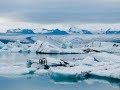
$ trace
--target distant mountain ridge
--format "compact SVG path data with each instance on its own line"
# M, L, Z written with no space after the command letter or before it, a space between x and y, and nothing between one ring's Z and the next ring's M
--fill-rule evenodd
M17 28L19 29L11 29L7 30L7 32L5 33L12 34L35 34L33 30L34 29L23 29Z
M110 28L103 34L120 34L120 29L119 31L113 30Z
M40 34L53 35L67 35L70 34L65 31L57 29L47 30L49 29L42 29L42 32Z
M93 34L91 31L83 29L80 29L75 27L71 27L68 32L68 33L73 34Z
M93 32L90 30L77 28L75 27L70 27L67 32L67 30L53 29L51 29L51 30L43 28L42 31L41 29L39 33L38 31L39 34L48 35L76 35L89 34L87 35L96 34L107 34L105 35L112 34L120 34L120 30L114 30L110 28L109 29L105 31L104 29L104 32L101 28L102 31L99 31ZM16 29L11 29L7 30L7 32L5 33L10 34L35 34L34 30L38 30L36 29L22 29L18 28Z
M91 31L87 30L85 30L79 29L75 27L71 27L68 31L66 31L58 29L54 29L50 30L46 29L41 29L43 30L39 33L41 34L54 35L62 35L75 34L93 34Z

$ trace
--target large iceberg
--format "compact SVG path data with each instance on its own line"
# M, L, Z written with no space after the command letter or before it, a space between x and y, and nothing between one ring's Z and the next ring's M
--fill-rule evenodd
M84 75L85 78L89 73L89 76L93 76L104 77L111 78L120 79L120 57L116 55L105 53L96 53L98 54L94 54L89 56L83 60L82 61L78 61L79 65L80 66L70 67L66 67L58 68L54 69L56 68L51 69L51 72L54 73L54 74L59 76L61 74L66 76L66 75L70 76L68 75Z
M31 48L30 46L30 50L32 51L36 51L38 53L43 53L48 54L46 53L51 54L68 54L70 53L73 54L71 53L75 54L80 53L84 53L82 49L77 49L79 48L75 49L67 49L59 48L52 44L51 44L48 42L37 41L34 45L33 44Z

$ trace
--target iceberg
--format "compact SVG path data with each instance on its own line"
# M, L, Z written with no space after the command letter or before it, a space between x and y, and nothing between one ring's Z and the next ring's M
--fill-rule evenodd
M102 52L115 53L120 53L120 44L118 43L109 42L105 42L93 41L95 42L91 42L84 47L83 46L84 49L88 48L94 50L96 50Z
M5 44L0 41L0 49L2 49L3 48Z
M25 73L28 73L32 70L36 70L33 68L27 68L23 66L3 66L1 67L0 68L0 74L1 76L8 75L8 76L11 75L21 75Z
M24 44L22 44L18 41L17 41L13 43L11 42L10 41L7 45L6 43L2 49L0 49L0 52L9 52L13 53L20 52L20 53L25 52L29 53L30 51L28 48L28 46Z
M54 45L49 43L50 42L46 42L36 41L40 43L35 43L38 45L34 45L30 48L31 52L32 50L36 50L37 53L46 54L73 54L84 53L82 49L77 49L79 48L73 49L67 49L59 48Z
M76 76L76 74L79 76L87 77L88 76L92 76L105 77L109 78L120 79L120 58L119 56L107 53L96 53L98 54L93 54L89 56L83 60L82 61L78 61L79 66L78 64L78 66L70 67L52 68L50 68L51 73L56 75L55 76L59 75L57 76L61 75L61 74L69 77L70 74L70 76L72 75Z
M104 61L105 62L113 62L120 63L120 56L115 55L113 54L102 52L103 53L92 54L91 56L93 57L100 62Z
M50 68L49 74L50 74L51 79L52 79L56 82L78 82L79 80L83 80L88 78L88 74L85 72L81 72L79 68L77 67L64 67L66 68L63 67L61 68Z

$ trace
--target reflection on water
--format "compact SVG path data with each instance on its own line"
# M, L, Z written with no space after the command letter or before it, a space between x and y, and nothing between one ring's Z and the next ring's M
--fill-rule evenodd
M66 78L67 77L62 78L56 77L52 77L49 75L44 74L46 75L34 76L28 76L12 78L4 77L0 77L0 90L49 90L47 89L52 90L103 90L120 90L120 83L119 81L111 80L107 80L95 78L91 78L79 79L79 77L75 77L71 76ZM29 54L11 53L0 53L0 65L3 64L8 64L6 65L15 64L22 64L26 63L26 60L29 59L38 59L42 57L50 57L59 58L67 60L72 60L72 58L76 58L81 59L85 58L88 55L86 54L77 54L69 55L71 54L63 55L47 55L41 54L43 55L37 54L37 55L33 53Z
M8 78L0 77L0 90L49 90L47 89L52 90L120 90L120 86L119 85L115 83L111 84L107 81L95 79L89 79L82 81L71 83L67 82L69 83L60 82L62 83L56 83L52 80L50 78L48 75L41 75L39 76L28 77L26 78L27 77L17 78Z
M62 75L58 74L56 76L55 72L54 74L50 74L50 79L52 79L55 83L59 84L64 83L65 84L66 83L70 83L68 84L72 83L85 82L83 81L90 83L91 83L91 80L93 85L94 83L92 82L97 82L98 84L98 82L111 85L111 86L116 87L120 89L120 80L118 79L109 78L105 77L97 77L89 75L85 76L87 77L81 77L80 75L80 77L76 75L70 75L68 76L61 74Z
M52 54L51 55L45 54L41 54L29 53L31 54L25 53L0 53L0 63L12 64L17 63L26 63L26 60L29 59L39 59L45 57L49 57L58 58L66 60L72 60L74 58L79 59L83 59L88 55L86 54L71 54L73 55L69 54L65 54L61 55L57 54L58 55Z

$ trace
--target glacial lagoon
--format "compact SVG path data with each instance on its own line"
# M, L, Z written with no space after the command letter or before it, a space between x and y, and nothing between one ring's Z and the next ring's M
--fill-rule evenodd
M87 78L83 80L70 80L62 81L61 79L57 78L50 78L52 77L48 74L34 75L14 75L12 76L8 74L9 75L0 75L0 90L120 90L120 81L118 80L107 79L93 78ZM38 59L42 57L49 57L60 58L66 60L73 60L73 58L81 59L81 60L88 56L87 54L76 54L56 55L49 55L41 54L29 53L31 54L23 53L0 53L0 61L1 65L5 64L6 63L8 65L14 65L25 64L28 59Z

